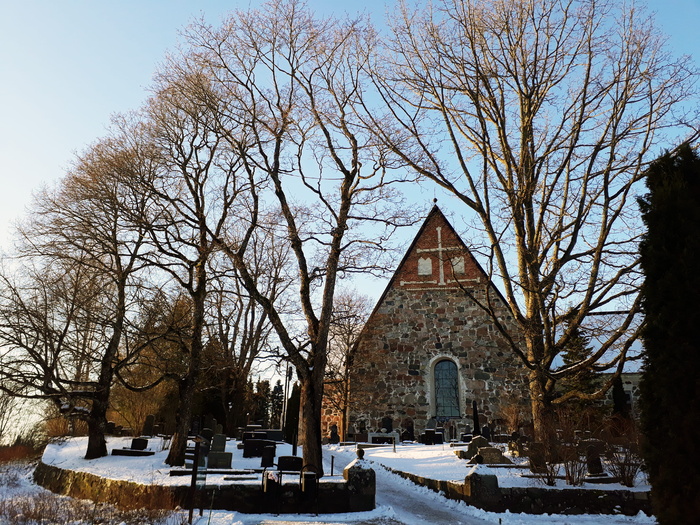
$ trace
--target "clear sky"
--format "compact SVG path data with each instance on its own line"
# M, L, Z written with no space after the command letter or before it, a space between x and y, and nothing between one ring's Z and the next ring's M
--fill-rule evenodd
M105 133L111 115L137 108L145 101L153 73L167 51L174 49L178 42L178 32L195 17L204 16L209 22L217 23L224 14L237 7L257 6L262 2L251 0L0 0L0 248L8 249L12 223L24 214L33 191L60 178L76 154ZM650 0L649 4L662 31L669 35L672 52L679 54L691 54L700 62L700 40L697 23L700 18L700 0ZM381 23L385 10L385 0L309 0L308 5L322 13L370 11L376 23Z

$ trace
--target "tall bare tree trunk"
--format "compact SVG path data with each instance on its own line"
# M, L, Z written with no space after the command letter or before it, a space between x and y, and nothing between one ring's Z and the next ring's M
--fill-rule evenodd
M319 475L323 475L322 441L321 430L321 406L323 386L322 376L320 381L316 374L312 371L311 375L307 375L301 379L300 418L300 442L303 448L304 461L308 465L312 465L317 468Z

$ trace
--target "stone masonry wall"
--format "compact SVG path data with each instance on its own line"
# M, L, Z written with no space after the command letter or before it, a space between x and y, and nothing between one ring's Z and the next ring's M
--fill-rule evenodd
M357 428L363 420L367 428L376 429L381 426L381 419L386 416L391 417L395 425L405 428L410 420L417 433L423 430L431 417L432 377L434 364L442 358L450 359L457 363L460 382L460 413L468 417L452 421L461 431L471 427L471 401L476 400L482 414L489 420L499 417L500 404L527 398L527 387L522 366L510 350L490 319L485 319L483 311L458 290L421 290L415 291L391 290L367 327L353 363L351 381L350 425Z

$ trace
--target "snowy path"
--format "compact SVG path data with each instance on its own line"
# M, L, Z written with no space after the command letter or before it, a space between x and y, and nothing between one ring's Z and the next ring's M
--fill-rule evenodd
M378 465L375 469L376 475L376 503L378 507L384 508L386 516L391 518L381 518L365 522L380 525L476 525L493 524L494 520L485 520L468 514L481 512L462 503L449 500L438 494L389 472ZM336 464L347 464L356 456L352 451L344 453L336 453ZM330 458L324 457L326 471L330 471Z

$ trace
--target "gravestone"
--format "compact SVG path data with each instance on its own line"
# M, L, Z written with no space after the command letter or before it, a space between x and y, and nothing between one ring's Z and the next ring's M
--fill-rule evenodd
M449 440L452 441L456 440L456 430L457 430L455 426L450 426L449 429Z
M413 421L409 420L404 421L404 429L405 429L401 435L401 439L404 441L415 441L415 434Z
M141 435L146 436L154 436L154 429L155 417L152 413L146 416Z
M600 456L599 449L595 445L591 445L587 448L586 453L587 477L600 477L607 476L603 469L602 462Z
M130 448L134 450L144 450L147 448L148 444L148 439L140 438L134 438L132 440Z
M112 421L108 421L107 424L106 429L106 433L112 435L116 434L115 433L115 429L116 427L114 422Z
M164 433L164 429L162 424L155 424L153 428L153 431L154 435L161 435Z
M525 457L527 454L525 450L525 441L522 437L518 437L516 440L512 440L508 442L508 448L511 454L517 457ZM511 438L513 437L511 434Z
M491 439L491 431L489 427L485 425L485 426L482 427L481 431L481 435L485 438L490 441Z
M274 466L274 462L276 451L276 446L267 446L263 447L262 451L260 468L268 468Z
M226 436L223 434L215 434L212 436L211 447L210 451L215 452L224 452L226 447Z
M477 456L481 456L483 464L490 465L512 464L512 461L505 457L500 449L496 447L479 447Z
M219 423L217 423L214 428L215 432L215 434L223 434L223 425Z
M329 441L330 444L338 444L340 441L340 437L338 433L338 429L336 424L332 424L334 425L331 425L331 431Z
M389 433L393 431L393 421L390 417L386 416L382 418L381 423L382 432L386 432Z
M278 470L282 471L293 472L299 472L303 467L303 458L296 456L280 456L278 459Z
M530 471L536 474L542 474L547 472L546 455L546 448L543 442L530 442L528 446L529 465Z
M480 435L481 431L479 420L479 415L477 403L474 399L472 402L472 407L473 415L472 413L473 423L473 429L472 434L476 436Z
M470 458L472 458L478 454L480 448L489 447L489 443L487 439L482 436L476 436L471 439L467 448L466 455Z
M232 453L223 451L216 451L210 450L208 454L207 465L209 469L230 469L232 462Z
M210 428L205 428L201 430L200 435L207 440L211 442L212 438L214 434L213 430Z

